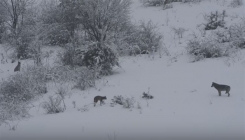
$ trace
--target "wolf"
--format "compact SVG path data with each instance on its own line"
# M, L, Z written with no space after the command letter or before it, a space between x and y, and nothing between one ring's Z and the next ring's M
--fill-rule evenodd
M107 99L106 96L95 96L94 99L94 108L96 104L99 100L100 101L100 105L102 105L103 102L104 104L104 101L102 101Z
M230 94L231 93L229 93L231 88L229 87L231 86L225 85L221 85L214 82L213 81L211 87L213 87L217 89L220 97L221 95L221 91L226 91L226 95L227 93L229 98Z
M21 62L18 61L18 63L16 67L14 68L14 72L19 71L20 71Z

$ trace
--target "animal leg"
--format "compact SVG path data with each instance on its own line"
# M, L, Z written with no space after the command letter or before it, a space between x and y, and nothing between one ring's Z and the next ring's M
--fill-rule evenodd
M104 103L103 99L100 103L101 105L104 104Z
M229 98L230 95L230 94L231 93L227 92Z
M220 97L221 95L221 91L218 91L219 95Z

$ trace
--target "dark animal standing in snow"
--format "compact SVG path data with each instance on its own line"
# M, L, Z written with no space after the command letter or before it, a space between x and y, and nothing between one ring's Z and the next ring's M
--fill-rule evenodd
M107 99L106 96L97 96L95 97L94 98L94 107L98 101L100 101L100 105L102 105L103 102L104 104L104 101L102 101Z
M18 63L16 67L14 68L14 72L19 71L20 71L21 62L18 61Z
M211 88L212 87L213 87L217 89L220 97L221 95L221 91L226 91L226 95L227 93L229 98L230 94L229 92L231 88L229 87L231 86L226 85L222 85L212 82Z

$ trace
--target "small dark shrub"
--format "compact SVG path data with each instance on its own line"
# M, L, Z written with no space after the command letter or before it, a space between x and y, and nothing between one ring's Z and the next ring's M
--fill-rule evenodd
M143 92L143 94L142 98L149 99L153 99L153 96L148 93Z

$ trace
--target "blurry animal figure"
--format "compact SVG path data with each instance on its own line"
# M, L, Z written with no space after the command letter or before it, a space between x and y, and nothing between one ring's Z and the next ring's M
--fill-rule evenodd
M102 101L107 99L106 96L97 96L95 97L94 98L94 107L98 101L100 101L100 105L102 105L102 102L104 105L104 101Z
M16 67L14 68L14 72L19 71L20 71L21 62L18 61L18 63Z
M227 93L229 98L230 94L229 92L231 88L229 87L231 86L225 85L221 85L214 82L213 81L211 87L213 87L218 90L219 96L221 96L221 91L226 91L226 95Z

